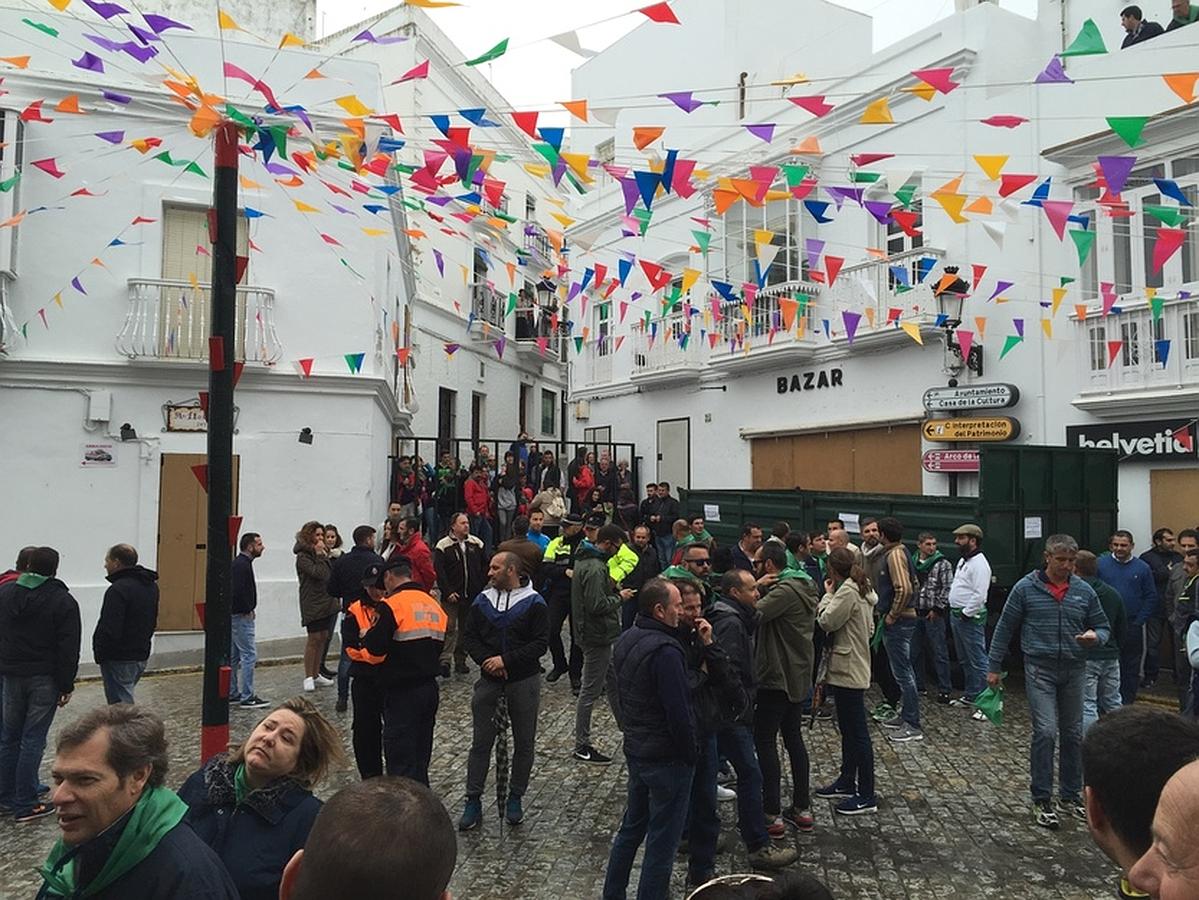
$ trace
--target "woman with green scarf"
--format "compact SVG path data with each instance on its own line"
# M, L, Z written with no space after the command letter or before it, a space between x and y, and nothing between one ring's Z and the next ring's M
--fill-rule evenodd
M334 763L344 763L345 757L338 733L313 704L300 696L287 700L267 715L240 747L214 757L184 783L178 795L190 807L185 818L200 838L221 856L243 900L273 900L277 898L284 868L296 851L303 848L322 803L311 792Z

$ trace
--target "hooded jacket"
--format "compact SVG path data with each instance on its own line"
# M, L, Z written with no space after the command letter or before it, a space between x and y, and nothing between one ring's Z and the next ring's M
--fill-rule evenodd
M156 628L159 600L158 575L153 571L137 565L115 571L106 577L111 585L105 593L99 618L93 636L93 654L96 663L135 661L146 661L150 654L151 640Z
M739 681L750 701L736 721L736 724L750 725L753 719L753 699L756 688L756 671L754 661L754 637L756 626L755 610L718 594L708 615L716 642L727 657L733 670L732 677Z
M571 586L571 598L572 620L577 638L581 647L602 647L612 644L620 634L619 614L622 600L611 586L607 557L591 541L583 540L576 551Z
M540 674L539 661L548 648L549 619L547 603L527 581L511 591L501 591L491 585L476 597L467 613L462 639L467 652L481 667L484 660L497 655L503 658L508 684ZM481 671L482 678L493 681L505 680Z
M318 556L312 549L297 542L292 549L296 557L296 569L299 582L299 601L301 616L301 624L305 626L335 615L339 609L339 602L329 594L327 589L333 561L328 556Z
M53 577L24 573L15 581L0 587L0 675L24 677L36 675L52 675L59 694L72 694L79 663L81 640L81 623L79 606L63 582Z
M757 604L758 622L755 668L758 690L784 690L791 703L802 703L811 688L814 659L813 637L818 597L814 583L806 573L792 569L785 569Z

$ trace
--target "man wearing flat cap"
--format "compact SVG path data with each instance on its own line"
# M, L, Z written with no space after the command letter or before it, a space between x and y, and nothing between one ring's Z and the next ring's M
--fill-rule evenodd
M986 639L987 599L992 577L991 568L981 549L984 534L977 524L960 525L953 533L961 556L956 568L949 595L952 629L957 655L963 667L965 692L963 696L950 702L953 706L972 707L975 699L986 687L987 661ZM973 716L981 720L986 718L976 710Z

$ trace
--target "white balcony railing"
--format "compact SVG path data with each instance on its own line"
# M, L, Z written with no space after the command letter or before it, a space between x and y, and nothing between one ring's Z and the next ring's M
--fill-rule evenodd
M635 375L664 374L671 372L699 371L707 357L706 348L696 327L687 332L688 323L682 315L675 314L652 322L649 326L639 325L633 328L630 337L633 343L633 358L631 373Z
M211 331L211 287L187 282L159 279L129 279L128 286L130 303L124 324L115 341L117 351L131 359L192 360L207 360L209 355L208 342ZM235 335L234 359L243 362L275 363L283 353L274 321L274 291L259 287L239 287L236 292Z
M523 245L524 249L538 256L544 263L549 264L552 260L552 248L544 229L533 223L527 223L524 228Z
M471 309L476 321L485 323L503 332L505 325L505 319L507 299L487 283L476 282L471 284Z
M1100 392L1190 388L1199 388L1199 305L1194 300L1166 301L1160 319L1155 323L1151 309L1138 299L1137 307L1104 317L1097 311L1090 311L1086 319L1078 324L1083 336L1078 357L1085 392ZM1111 360L1112 342L1122 342ZM1169 340L1169 346L1159 345L1159 340Z
M895 254L885 258L872 259L843 268L834 285L824 291L831 303L826 305L824 319L834 310L839 318L842 310L864 313L867 308L872 308L876 323L886 323L890 309L900 308L904 319L915 313L935 314L940 311L934 291L941 279L943 261L947 253L941 249L924 247ZM906 279L897 274L900 269L906 274Z

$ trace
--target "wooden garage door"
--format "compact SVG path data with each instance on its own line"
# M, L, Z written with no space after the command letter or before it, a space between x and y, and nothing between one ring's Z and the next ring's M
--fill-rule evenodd
M753 485L754 489L788 489L799 487L807 490L881 493L922 494L920 428L917 424L848 431L837 431L782 437L753 439L751 443Z
M1170 528L1176 533L1183 528L1194 528L1199 520L1199 469L1159 469L1150 471L1151 503L1151 525L1154 530L1163 527Z
M160 597L158 629L162 631L198 630L202 627L194 604L203 602L206 590L207 495L192 471L193 466L206 464L207 458L205 454L162 454L161 462L159 509L158 566ZM238 513L239 458L235 455L233 461L233 514Z

